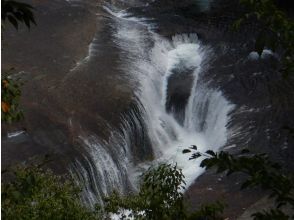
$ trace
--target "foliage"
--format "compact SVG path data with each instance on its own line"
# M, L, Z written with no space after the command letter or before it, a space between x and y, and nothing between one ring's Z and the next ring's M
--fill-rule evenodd
M32 24L36 24L32 10L34 9L31 5L21 2L10 0L1 0L2 7L1 8L1 20L5 23L6 19L17 29L18 29L19 23L24 23L29 29L31 25Z
M285 213L281 209L283 206L290 205L294 211L294 179L293 174L284 174L279 164L272 162L266 154L259 154L249 155L249 150L244 149L239 156L235 156L223 151L216 153L212 151L207 151L205 154L195 150L190 159L195 159L201 157L207 157L201 162L200 166L207 169L216 168L216 173L227 172L227 176L237 172L243 173L247 175L247 179L242 183L241 188L242 189L250 187L259 187L270 192L270 198L275 199L275 208L267 212L258 212L253 215L255 220L272 219L289 219Z
M259 154L251 156L243 156L235 157L227 153L223 152L216 154L210 151L208 152L209 157L202 161L201 165L206 168L217 167L217 172L222 172L226 171L228 175L235 172L241 172L248 175L248 179L243 183L242 188L258 186L271 192L270 197L274 198L276 203L276 207L268 211L258 212L253 215L254 219L262 220L269 219L290 219L280 208L288 204L294 211L294 178L292 173L285 175L278 164L271 162L266 154ZM245 21L257 21L260 25L260 30L255 42L255 49L260 56L265 46L274 51L279 50L281 65L279 71L286 77L293 75L294 69L294 21L276 6L274 0L240 0L240 3L247 8L247 13L241 18L234 23L234 28L239 29L241 24ZM286 126L283 129L287 130L289 134L293 136L293 128ZM198 155L202 156L204 155L198 152L195 158L195 154L192 159L198 158Z
M23 118L23 114L19 107L19 99L21 95L20 84L18 80L14 80L8 76L6 72L6 76L2 77L1 82L2 85L1 90L1 96L2 100L1 103L1 113L2 121L10 123L14 121L18 121ZM32 10L34 9L31 5L21 2L10 0L1 0L2 7L1 8L1 14L2 28L7 19L17 30L20 23L24 23L29 29L31 26L31 24L36 24Z
M19 100L21 95L20 84L18 80L13 80L7 76L3 77L2 76L1 85L2 83L1 92L1 98L2 96L1 104L1 113L2 121L9 122L9 123L13 121L18 121L23 118L23 114L21 110L19 108Z
M159 220L188 219L201 220L199 219L215 220L220 219L219 216L223 210L223 205L219 202L201 207L201 209L193 213L188 213L185 207L183 195L181 191L185 188L184 176L181 171L175 166L167 164L162 164L155 168L151 167L142 177L142 180L140 186L140 190L138 194L122 197L115 193L114 193L109 197L105 199L106 203L105 209L106 213L115 213L120 216L121 219L142 219Z
M78 194L79 190L73 186L72 182L65 180L58 176L54 175L49 171L45 171L38 166L18 166L5 173L12 179L7 183L3 183L1 195L2 197L2 218L5 220L18 220L16 219L29 220L62 220L66 219L70 220L93 219L93 220L98 219L97 215L83 206L80 202Z
M183 194L179 191L184 188L184 177L181 171L175 166L161 164L155 169L151 168L143 175L139 193L136 195L120 198L116 192L110 197L106 199L106 211L120 214L121 211L126 210L132 210L130 216L134 217L137 219L180 219L184 216L183 209Z
M253 214L254 219L259 220L270 220L268 219L277 220L288 220L289 218L290 217L281 211L282 210L276 209L270 209L272 210L259 212Z
M87 219L99 219L100 215L89 210L82 205L78 197L79 190L70 182L54 175L49 171L42 170L38 165L28 167L17 167L11 171L12 179L9 183L2 184L2 213L3 219ZM182 191L185 185L183 173L176 166L161 164L156 169L150 168L142 177L139 193L127 196L121 196L115 192L105 200L106 204L104 210L104 218L111 213L121 214L121 219L133 218L138 219L167 219L171 220L176 219L201 219L214 220L221 219L220 216L225 206L219 202L204 206L194 213L188 213L185 207ZM292 175L285 175L278 164L271 162L265 154L259 154L251 156L243 155L237 157L225 152L215 153L211 150L205 153L194 152L190 159L195 159L203 156L207 157L201 162L201 166L208 169L216 167L218 172L227 172L227 176L237 172L248 174L248 179L242 184L242 188L258 186L271 192L271 196L276 202L276 208L268 211L258 212L252 215L256 220L275 219L290 219L281 209L284 205L291 205L294 210L294 197L293 193L294 179ZM259 21L263 28L257 36L255 46L256 51L261 54L264 48L268 47L273 50L282 49L282 59L283 67L281 71L288 76L294 69L294 22L275 6L272 0L239 0L250 10L243 17L235 22L235 28L239 28L245 19L254 19ZM2 99L1 106L2 120L9 122L18 120L22 117L22 113L18 108L19 98L21 94L19 83L7 77L1 79L2 87ZM9 0L2 0L2 13L1 18L4 23L7 19L18 30L19 23L23 23L29 28L36 23L32 12L33 7L25 3ZM191 149L182 151L189 154ZM130 211L128 215L124 214L126 210ZM243 154L248 152L243 150Z
M120 219L129 219L172 220L177 219L186 220L219 220L224 207L223 203L217 202L212 204L204 205L197 211L188 215L184 205L183 195L181 192L185 185L182 172L175 166L162 164L155 168L151 168L143 175L139 193L128 196L121 196L115 193L105 199L106 204L104 208L97 206L94 212L83 206L79 198L79 191L72 182L55 175L51 171L40 168L44 163L37 165L18 166L3 172L9 180L7 183L2 183L2 216L4 220L15 220L19 219L24 220L67 220L82 220L109 219L111 212L120 215Z
M282 64L281 72L286 76L294 72L294 21L290 18L282 11L275 5L273 0L240 0L240 3L245 6L248 10L243 17L237 20L234 24L234 28L237 30L244 21L249 20L257 21L261 24L260 27L261 28L256 39L255 45L255 49L260 55L265 47L267 47L274 51L280 48L283 51L281 60Z
M222 213L223 213L225 206L222 202L218 201L215 201L217 202L205 205L201 205L200 209L193 213L188 217L188 220L209 220L223 220L223 218L219 215Z

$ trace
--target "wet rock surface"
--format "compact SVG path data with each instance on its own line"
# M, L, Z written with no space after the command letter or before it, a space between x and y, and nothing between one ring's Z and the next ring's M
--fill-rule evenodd
M29 32L24 26L18 32L8 26L4 32L2 68L4 71L14 67L12 73L16 76L21 78L23 83L22 90L21 105L24 110L24 121L11 125L2 125L2 168L11 165L18 161L23 161L33 156L56 153L59 157L53 168L65 172L68 162L80 155L81 147L77 144L80 135L87 132L107 138L109 134L107 128L108 124L115 125L119 123L121 113L128 110L128 106L131 100L131 91L123 78L117 70L115 61L118 56L114 47L110 50L103 48L107 47L111 48L111 42L107 33L109 19L97 10L97 1L68 2L67 1L33 1L29 2L35 7L36 27L32 27ZM16 139L19 137L7 138L7 133L23 129L27 131L21 141ZM91 51L91 42L96 45L95 51ZM91 59L86 58L91 54Z
M269 56L264 59L251 60L248 56L254 49L254 37L258 31L256 25L249 25L236 32L230 31L230 26L241 10L236 2L228 1L221 1L207 13L196 13L186 14L184 8L189 7L184 5L179 8L165 8L162 13L158 13L158 7L144 14L150 13L151 17L159 18L158 32L168 37L176 33L197 33L202 43L211 47L210 56L203 74L203 81L208 82L212 88L219 88L231 102L235 104L235 108L231 114L231 119L228 125L229 131L229 139L224 149L234 154L238 154L242 148L248 148L254 153L265 152L274 160L280 163L288 170L292 170L294 165L290 155L294 155L293 146L293 137L282 127L293 127L294 116L293 111L294 104L292 97L294 93L293 86L293 76L285 80L277 71L277 57ZM224 214L225 218L235 219L239 216L251 205L262 198L267 193L257 189L240 191L240 183L246 177L238 174L228 178L209 170L196 179L194 184L186 191L186 196L194 210L204 203L208 203L219 200L227 204ZM173 15L169 21L168 14L172 11ZM185 13L185 17L181 16Z
M33 27L29 33L24 27L18 32L9 28L4 33L2 68L7 70L13 66L25 81L23 88L22 105L25 110L25 120L14 126L2 125L2 167L23 161L32 156L57 153L57 161L53 166L58 172L65 173L67 164L83 150L78 141L81 134L90 133L107 139L109 135L108 125L119 126L121 114L129 111L133 99L132 89L118 67L119 53L110 38L111 20L108 15L96 8L96 2L88 1L71 6L69 2L53 0L55 1L31 1L36 8L37 27ZM197 33L201 42L211 48L211 58L207 62L203 80L210 83L211 87L221 89L229 100L236 105L229 124L230 134L226 148L236 146L229 149L233 154L245 147L255 152L265 152L288 168L293 168L293 141L282 127L286 126L293 127L293 78L285 81L270 68L276 61L274 57L263 60L249 60L248 56L254 47L252 39L256 30L242 30L237 33L228 32L232 16L236 16L223 4L223 8L213 7L209 15L183 3L180 7L166 7L166 3L157 1L149 7L139 5L129 11L139 16L153 18L158 23L157 32L168 38L178 33ZM240 183L244 177L238 174L228 178L209 171L199 177L186 193L193 210L201 204L219 199L228 205L224 216L234 219L242 214L244 210L265 195L259 190L239 191ZM179 106L185 105L189 88L189 77L178 80L175 74L170 80L174 82L170 84L168 108L172 109L174 102ZM14 138L7 138L7 132L17 130L26 128L26 133ZM140 152L138 158L145 153Z

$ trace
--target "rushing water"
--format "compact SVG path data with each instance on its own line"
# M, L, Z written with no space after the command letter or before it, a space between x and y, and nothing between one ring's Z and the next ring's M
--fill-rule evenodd
M110 138L106 141L93 136L87 137L81 136L80 138L87 152L83 161L76 161L73 165L71 170L78 182L83 184L84 191L83 196L84 201L92 205L97 202L102 202L102 196L109 194L114 189L122 193L136 189L136 182L139 174L152 164L160 162L175 163L182 169L188 186L192 184L196 177L204 171L199 166L199 161L189 161L187 155L182 154L182 150L195 144L201 152L209 149L217 150L227 142L227 132L226 125L229 119L228 114L234 107L224 97L220 91L208 87L201 78L203 70L208 63L210 54L210 49L202 45L194 33L176 35L169 39L164 38L152 31L153 24L149 21L132 17L123 11L116 12L105 6L106 11L111 15L114 22L113 27L112 41L121 50L120 61L120 70L124 72L135 89L135 107L128 115L122 116L121 128L117 130L113 128ZM132 145L141 143L143 149L150 146L153 153L153 161L144 161L134 162L134 153ZM180 102L176 100L185 100Z

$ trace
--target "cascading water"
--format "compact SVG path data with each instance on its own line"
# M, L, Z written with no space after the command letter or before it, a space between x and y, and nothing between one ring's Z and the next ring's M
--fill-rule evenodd
M228 121L228 114L233 106L225 99L220 91L209 88L200 77L210 51L200 44L196 34L183 34L174 36L171 40L166 39L153 32L148 22L133 18L122 12L116 13L105 7L108 12L114 16L114 25L113 42L121 50L120 63L120 69L125 73L129 81L135 88L135 98L139 115L131 114L127 117L123 117L121 132L114 132L107 142L93 137L86 137L82 138L88 154L83 164L77 160L74 165L72 171L77 174L77 181L84 183L84 201L90 204L101 201L101 195L108 195L114 188L122 193L135 188L137 176L143 170L151 164L160 162L177 163L178 167L182 169L186 179L187 186L191 185L196 178L204 171L199 166L199 161L189 161L187 155L182 154L182 150L195 144L200 151L217 150L227 142L227 132L226 125ZM150 162L133 163L133 154L131 150L134 143L132 136L140 136L140 132L146 132L149 138L154 156L154 160ZM176 96L182 97L185 102L178 103Z

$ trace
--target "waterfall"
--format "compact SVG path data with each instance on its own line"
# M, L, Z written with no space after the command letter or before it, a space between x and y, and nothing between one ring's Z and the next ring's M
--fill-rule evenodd
M126 77L135 89L136 114L131 114L122 117L122 125L119 131L114 131L108 141L102 141L95 137L81 137L88 155L84 162L87 168L80 161L76 161L72 167L72 173L76 173L76 180L84 184L83 199L88 203L102 202L101 196L108 195L114 188L122 193L136 189L136 181L139 175L151 164L162 162L175 163L182 169L188 187L204 171L199 166L200 160L189 160L188 156L181 153L184 149L196 144L200 151L217 150L227 142L227 132L226 125L229 119L228 114L234 106L226 100L221 91L211 88L203 81L201 76L206 65L210 54L209 49L202 45L195 33L175 35L170 39L164 38L152 31L153 26L143 19L137 19L131 16L124 11L115 12L105 6L106 11L113 15L114 23L113 43L120 49L120 69L126 73ZM143 150L149 147L143 142L134 141L134 136L140 139L147 135L155 160L149 161L134 162L134 153L131 146L141 144Z

